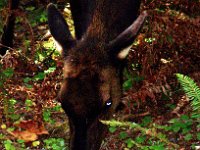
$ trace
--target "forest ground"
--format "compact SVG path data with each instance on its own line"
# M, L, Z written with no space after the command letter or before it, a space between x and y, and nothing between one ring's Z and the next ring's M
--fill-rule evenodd
M102 144L102 150L117 149L129 150L130 149L151 149L155 150L170 149L178 149L182 150L197 149L200 147L200 126L197 119L192 118L192 108L189 100L181 88L175 75L177 72L191 77L200 86L200 1L196 0L187 1L179 0L175 2L168 0L164 2L150 0L152 1L144 0L140 11L147 10L149 16L142 30L134 44L128 58L128 66L124 73L124 82L123 86L124 92L122 100L125 105L114 116L115 120L135 122L144 130L133 129L129 127L123 127L119 128L113 125L109 129L109 134ZM67 118L59 103L55 99L59 90L62 79L62 68L63 64L62 59L59 53L55 48L52 38L45 35L48 31L45 6L38 2L36 5L28 4L24 2L18 12L15 31L14 46L10 48L6 55L0 58L0 119L0 149L12 150L17 149L68 149L68 145L64 141L69 141L69 130ZM73 23L70 16L69 6L67 4L64 14L73 33ZM8 11L6 5L1 8L1 18L0 29L4 25L7 12ZM2 35L2 28L0 32Z

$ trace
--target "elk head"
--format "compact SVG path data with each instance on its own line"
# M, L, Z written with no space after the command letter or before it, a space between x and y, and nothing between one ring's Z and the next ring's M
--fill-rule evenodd
M62 16L53 4L48 4L48 22L51 34L58 43L62 46L63 50L64 66L63 70L64 76L63 82L58 97L69 119L70 127L70 150L98 150L105 135L106 127L98 120L103 119L109 119L119 103L121 96L121 73L122 69L121 61L125 58L134 39L138 33L146 17L146 13L142 13L132 24L114 39L108 42L105 39L105 32L101 31L101 33L97 35L93 25L91 24L84 36L79 41L73 38L70 32L67 24ZM98 19L96 18L92 20Z

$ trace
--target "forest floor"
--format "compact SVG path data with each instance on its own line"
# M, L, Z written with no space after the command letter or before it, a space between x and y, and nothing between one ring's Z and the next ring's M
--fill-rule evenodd
M1 115L1 119L0 138L5 142L1 144L0 149L4 148L8 145L14 145L16 149L24 149L29 147L29 149L39 149L51 147L55 144L56 149L61 149L68 146L66 145L62 145L63 142L69 140L69 128L67 118L59 103L55 99L62 80L62 63L61 59L55 59L56 67L43 68L44 66L37 65L29 61L24 61L20 53L14 52L10 52L2 60L4 66L6 66L2 73L6 75L3 85L3 93L0 97L2 101L0 109ZM192 147L200 145L199 140L199 128L197 128L197 122L191 118L192 109L188 99L177 86L177 91L171 91L170 97L164 94L158 99L152 99L152 94L144 91L144 95L149 95L149 98L146 98L145 101L133 99L135 93L130 89L124 93L124 97L122 99L124 105L119 111L114 114L113 118L119 121L129 121L137 123L147 129L155 130L155 134L159 135L160 131L164 135L168 137L169 141L164 144L164 147L171 147L174 143L180 146L180 149L192 149ZM102 150L117 149L141 149L139 148L133 148L135 144L128 141L128 140L133 139L137 141L141 144L148 145L153 143L159 148L151 148L161 150L163 145L163 142L147 134L140 131L135 131L126 127L113 129L112 126L108 135L102 146ZM13 141L10 143L7 141L9 140ZM11 67L7 67L8 64Z
M181 73L190 76L200 86L200 14L197 6L191 5L186 9L182 4L182 0L173 5L179 10L172 9L167 2L155 2L149 3L145 1L141 9L149 10L149 17L144 27L133 46L134 51L131 52L128 58L128 66L124 73L124 82L123 87L124 91L122 101L124 106L113 115L114 119L120 121L128 121L132 123L137 123L136 129L126 125L119 127L116 125L109 127L109 132L107 137L102 144L101 150L127 150L150 149L154 150L175 149L179 150L200 149L200 125L199 118L193 118L193 109L189 100L182 89L175 75L177 73ZM69 133L69 129L67 117L61 107L59 102L56 101L56 96L59 90L62 79L62 73L63 63L62 58L59 53L55 48L52 37L46 36L48 29L46 22L45 9L38 9L30 7L20 14L17 20L15 35L15 43L13 48L8 48L9 50L6 55L0 58L0 145L0 149L12 150L31 149L51 149L55 150L68 149ZM67 20L71 28L72 24L67 10L66 13ZM40 15L31 14L32 10Z

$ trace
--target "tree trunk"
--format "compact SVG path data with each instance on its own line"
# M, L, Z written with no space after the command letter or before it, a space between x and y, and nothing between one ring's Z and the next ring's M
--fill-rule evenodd
M1 39L1 44L3 45L0 45L0 55L4 55L6 52L8 48L6 47L12 47L13 45L14 30L16 15L15 16L15 11L18 7L19 3L19 0L9 0L9 12L6 20L6 24L4 25L3 32Z

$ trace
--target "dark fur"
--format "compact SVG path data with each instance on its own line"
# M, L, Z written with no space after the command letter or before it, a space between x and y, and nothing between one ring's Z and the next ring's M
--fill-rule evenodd
M70 3L72 15L74 22L75 27L76 35L77 40L79 40L86 31L88 26L89 26L89 24L91 20L92 15L94 10L95 5L95 1L93 0L70 0Z
M13 45L14 29L15 24L16 16L14 11L16 11L18 7L19 3L19 0L9 0L9 7L10 13L7 17L6 19L6 23L3 29L3 33L1 39L1 45L2 43L5 47L0 47L0 55L2 55L3 56L6 52L8 48L6 48L8 47L12 47Z
M58 97L61 102L63 108L68 116L70 125L70 150L98 150L105 135L107 128L98 120L103 119L109 119L120 102L121 94L121 77L123 68L122 61L117 58L117 54L122 50L122 47L116 47L122 38L123 43L123 48L130 45L130 40L132 43L135 37L132 32L138 33L144 21L144 17L140 17L139 22L138 20L132 29L127 29L134 21L137 17L140 4L140 0L99 0L95 1L79 0L71 0L72 12L75 23L76 35L77 39L73 39L69 31L68 26L64 21L60 14L51 3L48 7L48 19L50 30L54 38L60 43L63 48L64 54L64 80ZM108 104L112 101L112 105ZM123 39L123 34L126 37ZM125 33L122 31L126 30Z

